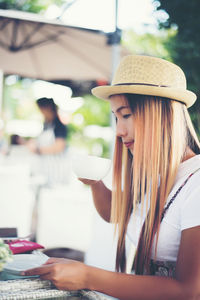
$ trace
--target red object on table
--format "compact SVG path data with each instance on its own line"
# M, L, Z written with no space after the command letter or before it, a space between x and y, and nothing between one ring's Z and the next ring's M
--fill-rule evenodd
M45 248L41 245L37 243L31 241L23 240L13 240L15 241L8 242L9 247L13 254L17 254L29 252L37 249L41 249Z

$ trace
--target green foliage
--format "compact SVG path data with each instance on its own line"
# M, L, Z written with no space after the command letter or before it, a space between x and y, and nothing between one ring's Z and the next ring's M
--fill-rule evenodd
M168 50L165 46L166 41L167 41L172 37L174 36L175 32L172 28L168 30L162 30L156 34L146 33L140 35L134 32L133 30L125 31L123 35L123 40L122 42L125 47L131 52L136 54L140 54L149 55L160 57L170 60L171 60L171 56L169 51Z
M169 52L172 58L172 60L182 68L186 75L188 86L188 88L195 92L200 99L200 87L199 83L200 73L200 34L199 36L200 26L199 18L200 10L200 1L194 0L175 0L171 1L159 0L160 6L156 9L160 10L164 10L168 13L169 17L167 20L160 22L160 27L166 29L177 27L176 34L165 42L165 46ZM195 105L189 110L198 133L200 136L200 101L196 101Z
M47 9L49 5L54 4L61 5L67 1L61 0L0 0L0 9L7 9L18 10L36 13L40 13L46 10Z
M83 126L88 125L90 125L109 126L110 118L110 106L108 102L104 101L102 101L91 95L87 95L83 97L85 101L83 106L78 110L77 110L76 114L80 113L83 116L84 120Z
M69 132L69 136L68 136L70 144L75 146L75 147L79 148L83 147L87 149L90 154L94 154L94 150L95 148L101 152L101 156L105 157L109 157L110 151L110 147L109 143L103 139L98 137L94 138L91 138L84 135L84 130L86 126L93 125L97 125L102 127L106 127L110 126L110 106L108 102L102 101L91 95L84 95L84 105L74 113L72 117L72 122L68 126ZM82 122L77 124L73 119L75 120L77 116L82 118Z
M6 263L7 262L12 261L12 253L7 243L6 245L2 239L0 239L0 272L2 271L4 266Z
M28 80L24 79L20 80L16 80L16 82L12 84L6 84L6 77L5 78L4 90L4 94L3 99L4 97L3 108L5 121L7 121L13 119L18 119L23 120L30 119L34 119L37 114L38 116L38 110L33 100L34 98L33 92L31 88L32 82L34 82L34 80Z

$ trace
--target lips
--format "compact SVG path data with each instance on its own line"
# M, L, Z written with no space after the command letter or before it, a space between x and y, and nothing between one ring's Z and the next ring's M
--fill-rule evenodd
M128 148L132 146L134 142L135 141L131 141L129 142L124 142L124 145Z

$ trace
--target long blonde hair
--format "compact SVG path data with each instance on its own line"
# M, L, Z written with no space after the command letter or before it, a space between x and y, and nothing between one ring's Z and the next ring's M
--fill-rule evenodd
M168 196L173 186L179 165L184 157L186 149L188 145L200 153L200 144L187 111L184 104L168 99L159 97L129 94L124 94L133 113L134 117L134 128L135 136L133 156L129 152L122 143L121 138L116 137L114 160L112 200L111 215L111 221L115 223L118 230L118 240L116 260L116 270L125 272L126 268L125 245L125 236L131 213L134 214L139 203L145 208L146 214L146 220L141 233L134 264L136 274L143 274L144 270L148 271L148 268L153 239L156 235L156 245L157 243L162 213Z

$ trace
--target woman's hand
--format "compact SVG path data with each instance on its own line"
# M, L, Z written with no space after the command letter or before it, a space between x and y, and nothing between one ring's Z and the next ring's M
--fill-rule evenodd
M30 140L26 143L27 148L33 153L36 153L37 148L36 141L32 139Z
M50 258L45 264L40 267L28 270L22 273L22 275L29 276L35 275L39 275L41 279L50 280L58 289L65 290L72 290L87 289L87 266L81 262L67 259L59 258Z

